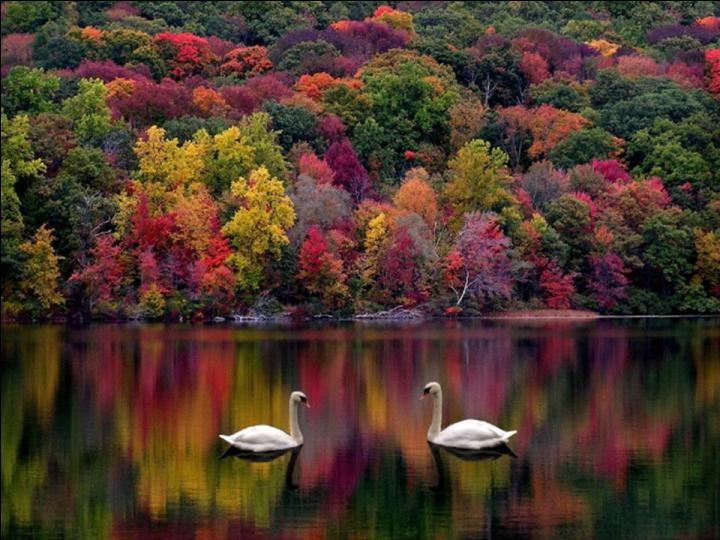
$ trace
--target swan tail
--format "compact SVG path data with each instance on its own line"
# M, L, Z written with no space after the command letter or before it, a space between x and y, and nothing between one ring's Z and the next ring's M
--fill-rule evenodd
M219 437L220 438L228 443L232 445L234 443L230 436L228 435L226 435L220 434Z
M510 438L517 433L517 430L511 430L513 431L509 431L505 432L505 435L501 438L505 441L506 441Z

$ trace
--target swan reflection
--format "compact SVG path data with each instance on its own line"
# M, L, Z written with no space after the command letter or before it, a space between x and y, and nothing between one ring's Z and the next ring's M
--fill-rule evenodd
M444 491L447 487L447 463L443 463L442 452L447 453L454 457L464 461L494 461L506 455L512 458L518 457L506 443L502 443L493 447L477 450L473 450L443 446L428 442L436 469L438 481L436 485L430 488L435 491Z
M302 446L292 448L263 452L254 452L231 446L219 457L220 461L229 457L234 457L243 461L254 463L267 463L275 460L289 453L290 457L288 461L285 476L285 484L288 489L296 490L299 486L293 482L293 475Z

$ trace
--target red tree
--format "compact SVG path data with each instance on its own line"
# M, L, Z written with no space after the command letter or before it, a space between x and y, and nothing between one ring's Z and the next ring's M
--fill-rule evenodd
M359 160L349 140L344 139L339 142L333 143L328 149L325 155L325 160L334 172L336 185L341 186L353 196L356 201L360 201L370 193L370 180L367 172Z

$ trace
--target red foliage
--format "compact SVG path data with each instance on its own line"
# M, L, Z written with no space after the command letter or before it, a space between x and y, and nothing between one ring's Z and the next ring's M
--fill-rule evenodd
M279 74L272 73L255 77L247 81L243 87L259 104L267 100L280 101L285 98L292 96L293 93L286 78Z
M255 111L259 104L257 99L252 94L249 90L241 86L235 86L231 87L222 87L220 90L220 94L226 103L235 111L240 115L248 115Z
M318 124L318 131L329 143L337 142L343 139L345 136L347 128L341 119L333 114L325 114L320 120Z
M121 78L130 80L151 82L152 76L149 69L143 65L131 68L119 66L110 60L96 62L94 61L83 60L74 72L75 76L79 78L97 78L107 83L116 79Z
M29 65L32 60L32 46L35 35L27 33L14 33L2 37L0 48L0 57L2 65L2 76L4 77L11 68L18 65Z
M192 102L192 96L189 88L169 79L163 79L162 83L155 83L151 81L141 80L136 82L134 90L128 95L117 95L107 100L115 117L122 117L129 121L137 127L147 126L154 123L160 123L166 119L176 118L187 114L188 104Z
M215 58L206 39L190 33L175 33L166 32L155 35L154 40L162 55L169 63L172 75L177 78L182 78L205 71Z
M247 47L239 47L232 50L225 55L220 69L222 73L235 73L250 78L261 74L272 69L273 64L268 57L267 48L260 46L251 46Z
M298 277L310 292L317 295L329 306L336 307L343 301L343 296L346 291L344 284L346 277L344 273L342 260L331 250L323 233L319 226L314 225L309 228L306 238L301 245L298 261L299 272Z
M704 72L702 64L689 64L678 61L672 63L667 67L666 76L673 80L682 86L688 88L702 88L704 84Z
M206 38L209 46L213 54L219 58L222 58L228 53L237 47L233 42L226 40L220 38L216 36L208 36Z
M629 281L626 276L627 271L621 258L613 252L608 252L602 255L598 255L590 257L590 264L592 268L592 273L589 285L593 298L603 310L608 310L614 308L619 301L627 297L627 288Z
M720 95L720 49L710 49L705 51L706 75L706 83L708 91L716 95Z
M98 236L95 246L90 250L90 258L92 262L72 274L69 281L82 284L85 288L85 296L93 302L107 302L117 298L119 288L122 283L125 271L121 263L122 250L111 235Z
M405 227L400 227L395 230L382 258L379 262L379 269L378 282L381 289L388 300L398 300L407 305L415 305L428 299L427 292L422 285L422 270L420 266L420 253L412 237Z
M367 172L359 160L349 140L344 138L343 140L333 143L328 149L325 155L325 160L328 164L335 174L335 184L341 186L352 195L358 201L367 196L370 191L370 180Z
M651 77L656 77L662 75L662 68L652 59L647 57L636 55L619 56L617 67L618 71L622 76L630 78Z
M617 159L608 159L604 160L594 160L590 163L594 171L602 175L608 182L615 183L626 183L631 181L631 177L623 165Z
M318 184L332 184L335 176L333 171L325 160L321 160L313 153L307 153L300 156L298 168L300 172L298 173L307 175L315 179Z
M541 82L550 76L548 62L543 57L536 53L532 52L524 52L520 62L520 68L523 73L531 84L536 84Z
M563 274L559 267L555 261L546 261L540 273L540 279L539 283L546 306L551 309L569 309L571 306L571 300L572 296L575 292L575 288L573 282L573 276L570 274Z
M512 291L513 281L508 253L511 241L504 234L497 220L488 214L472 213L466 215L466 222L458 237L454 248L446 258L444 272L445 283L455 292L458 306L467 295L472 295L480 305L493 298L509 298Z

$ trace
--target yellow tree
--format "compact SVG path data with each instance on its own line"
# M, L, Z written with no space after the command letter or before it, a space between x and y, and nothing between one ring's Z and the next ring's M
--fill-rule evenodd
M204 145L196 141L189 141L180 145L177 139L165 139L165 130L156 126L151 126L147 131L146 139L138 141L135 146L135 152L139 161L139 168L138 179L145 183L160 183L166 188L201 180L203 171L203 161Z
M52 230L43 225L36 231L31 241L25 242L20 246L20 250L26 258L22 270L22 278L19 284L22 307L34 315L39 315L43 312L63 303L63 297L58 288L58 282L60 275L58 262L60 257L56 255L52 245L53 236Z
M291 199L286 195L283 183L275 177L271 176L267 169L263 166L251 172L247 178L242 178L232 183L231 193L238 201L239 207L230 221L221 229L228 238L234 250L228 261L236 274L238 285L241 289L249 291L257 290L262 280L265 264L269 258L279 259L282 247L289 243L287 232L295 221L295 212Z

